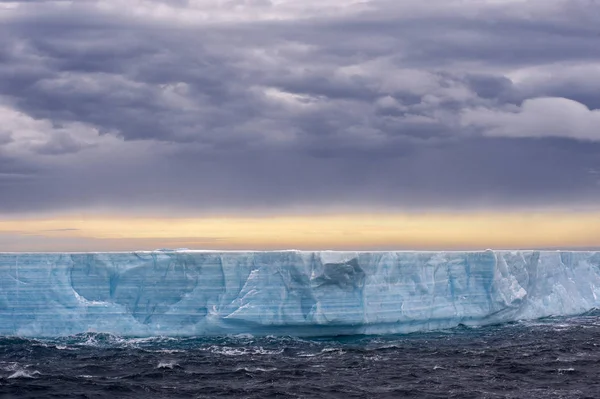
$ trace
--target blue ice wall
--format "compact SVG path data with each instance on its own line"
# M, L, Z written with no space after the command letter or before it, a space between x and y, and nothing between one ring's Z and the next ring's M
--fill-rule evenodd
M183 335L191 336L248 333L257 335L278 334L305 336L356 334L400 333L453 327L460 324L478 325L550 316L582 313L600 305L600 252L491 251L479 252L226 252L158 251L129 253L53 254L0 254L0 335L41 336L60 336L92 331L113 333L126 336Z

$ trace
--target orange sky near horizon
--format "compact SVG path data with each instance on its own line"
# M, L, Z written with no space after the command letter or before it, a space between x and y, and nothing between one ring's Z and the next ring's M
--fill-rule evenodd
M68 215L45 218L22 218L0 219L0 251L103 251L148 250L160 248L219 249L228 250L250 249L263 250L288 249L388 250L397 249L433 250L553 248L583 248L600 247L600 212L566 213L521 213L482 213L364 214L252 217L155 218L90 215Z

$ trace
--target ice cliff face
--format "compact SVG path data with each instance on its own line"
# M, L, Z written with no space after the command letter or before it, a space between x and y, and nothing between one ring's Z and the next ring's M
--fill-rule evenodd
M168 335L208 335L249 333L253 334L320 335L398 333L453 327L460 324L477 325L584 312L600 305L600 252L492 252L257 252L158 252L73 254L0 254L0 335L57 336L91 331L133 336Z

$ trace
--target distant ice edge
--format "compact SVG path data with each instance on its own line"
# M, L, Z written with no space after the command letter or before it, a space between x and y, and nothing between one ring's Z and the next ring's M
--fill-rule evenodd
M479 252L311 252L293 251L271 252L215 252L169 251L120 253L20 254L0 254L0 335L43 337L63 336L86 332L105 332L125 336L191 336L237 334L307 336L402 333L455 327L460 324L475 326L551 316L579 314L600 306L600 252L522 251L488 251Z

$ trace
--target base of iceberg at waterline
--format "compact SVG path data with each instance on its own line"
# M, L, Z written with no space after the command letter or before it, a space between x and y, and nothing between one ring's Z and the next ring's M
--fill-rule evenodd
M600 252L526 251L488 251L479 252L305 252L301 251L253 252L164 251L121 253L8 253L0 254L0 335L47 337L63 336L86 332L104 332L125 336L194 336L235 334L311 336L402 333L455 327L460 324L474 326L551 316L579 314L600 306Z

